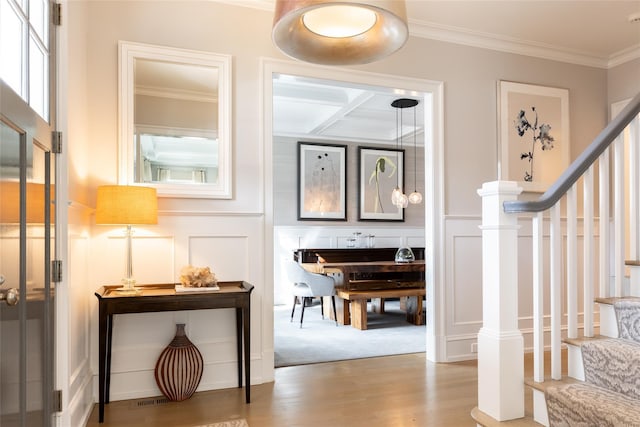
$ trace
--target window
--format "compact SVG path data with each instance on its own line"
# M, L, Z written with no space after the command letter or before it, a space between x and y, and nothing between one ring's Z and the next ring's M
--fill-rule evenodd
M49 0L0 0L0 77L9 86L43 118L49 121L49 70L50 56L49 33Z

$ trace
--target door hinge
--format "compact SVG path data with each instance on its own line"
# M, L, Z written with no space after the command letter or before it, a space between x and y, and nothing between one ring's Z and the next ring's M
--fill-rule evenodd
M60 26L61 26L62 5L59 3L53 3L52 10L52 21L53 25Z
M58 131L53 131L52 134L52 152L55 154L60 154L62 151L62 132Z
M58 260L53 260L52 263L52 282L57 283L62 282L62 261Z
M53 391L53 395L52 404L53 408L52 408L54 412L62 412L62 391L60 390L55 390Z

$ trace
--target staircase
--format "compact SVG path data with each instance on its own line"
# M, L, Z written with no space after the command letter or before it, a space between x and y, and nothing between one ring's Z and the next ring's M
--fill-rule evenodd
M479 418L502 422L524 419L524 350L533 352L534 374L527 384L533 388L533 421L546 426L601 426L640 425L640 297L640 286L640 93L634 97L560 177L538 200L528 201L518 200L522 190L515 182L499 181L484 184L478 192L483 200L483 325L478 334L478 405L473 415L479 425L494 425ZM523 307L517 292L530 293L532 307ZM530 241L531 258L517 255L525 241ZM519 270L519 265L531 270L530 276ZM550 354L550 366L545 366L545 353ZM566 363L561 356L564 348L567 352Z
M640 300L619 299L612 304L616 316L619 333L619 338L604 338L592 340L586 340L579 344L584 372L584 380L546 388L545 394L549 425L554 426L592 425L599 426L640 426Z

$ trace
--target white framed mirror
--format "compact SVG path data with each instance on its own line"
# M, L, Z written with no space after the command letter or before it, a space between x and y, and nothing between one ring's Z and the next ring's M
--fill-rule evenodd
M119 46L119 183L125 185L141 185L157 187L158 196L228 199L232 198L231 140L231 56L214 53L120 41Z

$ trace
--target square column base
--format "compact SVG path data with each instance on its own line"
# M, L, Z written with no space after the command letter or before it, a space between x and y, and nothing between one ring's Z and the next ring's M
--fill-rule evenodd
M524 344L521 332L517 330L510 332L496 333L483 327L478 333L478 409L500 422L524 417Z

